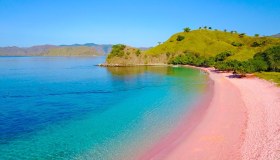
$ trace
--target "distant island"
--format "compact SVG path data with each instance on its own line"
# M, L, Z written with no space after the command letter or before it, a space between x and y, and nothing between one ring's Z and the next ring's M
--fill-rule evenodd
M280 38L280 33L276 34L271 36L272 37Z
M221 71L233 71L240 76L244 76L249 73L253 73L262 78L273 81L279 84L280 82L280 57L279 59L280 51L280 39L275 36L269 36L261 37L258 33L253 36L248 36L244 33L238 33L237 31L217 30L207 26L191 31L190 27L185 28L183 32L177 33L172 36L166 41L162 43L160 41L157 46L141 52L139 49L121 44L112 46L112 52L108 55L105 66L120 66L165 64L180 65L189 65L201 67L214 67Z
M10 47L0 47L0 56L97 56L106 55L111 51L112 45L109 44L101 45L93 43L87 43L85 44L62 45L41 45L23 48L24 47L18 47L14 46Z

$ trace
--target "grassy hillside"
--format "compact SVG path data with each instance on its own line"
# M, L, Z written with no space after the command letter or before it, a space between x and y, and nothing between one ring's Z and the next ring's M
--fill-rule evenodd
M210 56L214 56L222 52L226 51L230 51L235 54L230 59L242 60L246 60L253 57L254 54L258 52L263 51L268 48L275 45L280 44L280 40L276 38L266 37L252 37L240 34L221 31L203 30L196 30L189 32L184 32L178 33L174 35L162 44L147 51L146 53L153 55L161 54L169 52L175 54L186 52L197 53L203 56L209 57ZM177 41L179 36L185 37L181 41Z
M261 73L256 73L254 74L260 78L270 81L271 81L275 83L280 87L280 72L259 72Z
M44 53L42 54L45 56L94 56L101 55L101 53L97 52L96 49L89 47L84 46L81 46L77 47L64 47L52 48L48 50Z
M265 50L273 46L280 45L280 39L271 37L254 37L234 32L228 32L213 30L200 29L188 32L181 32L176 34L172 36L165 42L146 51L141 52L140 56L131 55L117 56L110 56L107 60L107 64L118 64L127 65L140 64L167 63L174 57L178 55L188 53L197 54L204 57L216 56L222 52L229 51L234 54L227 59L231 60L235 60L244 61L253 58L254 54Z

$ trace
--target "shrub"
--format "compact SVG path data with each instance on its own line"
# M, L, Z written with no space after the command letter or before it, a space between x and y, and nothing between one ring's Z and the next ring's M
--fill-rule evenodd
M241 64L242 63L236 60L231 60L233 61L229 61L223 62L225 61L220 61L215 64L215 68L219 70L226 71L236 71L238 67L240 67Z
M240 35L239 33L239 38L243 38L246 34L245 33L241 33Z
M211 66L212 68L215 64L215 58L214 57L210 57L206 59L205 62L205 66L207 67Z
M252 47L259 47L266 44L266 41L258 42L256 41L252 43L251 46Z
M270 48L266 50L263 52L258 53L254 55L254 59L257 59L265 61L268 65L268 69L266 70L270 71L274 71L279 72L280 70L280 46L276 46L271 48Z
M262 59L254 58L256 59L250 59L247 61L249 64L251 68L251 72L256 72L265 71L267 70L269 66L268 66L267 62Z
M233 71L238 74L245 75L246 73L250 73L264 71L273 71L280 72L280 46L276 46L263 51L265 52L260 52L256 54L255 54L253 58L246 61L228 60L226 59L234 54L229 51L226 51L219 54L214 57L210 57L208 58L200 56L198 53L189 53L188 51L184 51L184 54L179 55L175 57L171 56L173 57L169 60L169 63L174 64L183 64L181 65L187 64L197 66L203 66L207 67L209 66L213 66L217 69L224 71ZM165 54L168 56L168 53Z
M176 40L179 41L183 41L181 40L185 39L185 37L180 35L178 35Z
M207 58L203 57L202 58L199 54L191 53L184 53L186 54L182 54L172 58L169 62L171 64L179 64L184 65L189 64L187 65L202 66L206 66L204 67L208 66L207 63Z
M171 53L169 52L167 52L166 55L168 57L170 57Z
M260 47L261 45L261 43L259 43L255 41L255 43L254 41L251 45L251 47Z
M271 48L270 48L262 52L255 54L253 58L242 62L234 60L235 61L225 61L221 59L225 59L224 58L223 54L219 54L216 58L215 68L222 70L227 71L231 70L237 72L235 73L243 74L256 72L265 71L274 71L279 72L280 70L280 46L276 46ZM223 57L217 60L217 57Z
M231 45L236 47L240 47L244 45L243 44L238 42L232 42Z
M229 51L224 51L226 52L223 52L215 56L215 60L216 62L221 61L227 60L226 59L226 58L233 55L234 54Z
M139 56L141 53L142 52L138 49L137 48L136 55L137 56Z

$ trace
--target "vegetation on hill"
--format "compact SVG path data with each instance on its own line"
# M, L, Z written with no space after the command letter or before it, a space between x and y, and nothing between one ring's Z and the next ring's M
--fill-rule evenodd
M274 46L280 45L280 39L276 38L268 37L261 37L257 34L254 36L248 36L244 33L240 33L233 31L228 32L227 30L222 31L214 30L210 27L204 26L206 27L200 27L200 29L191 31L190 27L184 28L184 32L178 33L172 36L165 42L161 43L157 46L145 51L142 51L140 56L134 56L128 55L120 56L116 56L113 54L109 55L108 59L106 63L109 64L130 65L141 64L150 64L161 63L166 64L170 63L175 64L186 64L186 62L182 63L177 61L186 61L186 58L194 59L194 57L199 57L199 61L203 61L200 59L207 59L214 60L212 58L219 54L227 52L232 54L226 59L229 60L246 61L253 58L256 53L265 51L265 50ZM193 65L199 62L192 62ZM209 63L212 64L211 60Z
M203 66L208 67L210 66L223 71L233 71L241 74L257 72L262 71L272 71L279 72L280 70L280 45L278 46L272 47L262 52L260 52L256 53L253 57L245 61L240 61L235 59L233 60L230 58L235 55L232 52L228 51L220 53L213 57L212 56L208 57L202 56L198 54L189 53L181 54L172 58L169 62L171 64L182 64L182 65L186 64L198 66Z
M142 51L123 45L119 45L113 46L112 52L109 55L106 62L108 65L113 64L121 65L168 64L187 64L197 66L203 66L207 67L211 66L222 71L233 71L244 76L246 73L263 72L261 71L270 72L280 72L280 39L269 37L260 37L258 33L253 36L248 36L244 33L240 33L233 31L228 32L227 30L222 31L214 30L210 27L205 26L205 27L193 31L189 28L184 28L184 32L178 33L172 36L165 43L159 43L159 45L146 51Z
M151 49L146 52L148 54L153 55L168 54L175 55L187 53L191 53L198 54L205 57L214 56L222 52L229 51L235 54L229 59L234 59L243 61L249 59L253 57L255 53L260 52L275 45L280 45L280 40L275 38L268 37L248 36L243 33L238 33L234 31L228 32L215 30L203 29L199 29L201 30L196 30L188 32L184 32L178 33L172 36L167 41L162 44Z
M112 49L110 53L107 57L106 62L108 64L128 65L132 65L141 64L141 58L143 51L142 51L139 49L131 47L122 44L112 45Z

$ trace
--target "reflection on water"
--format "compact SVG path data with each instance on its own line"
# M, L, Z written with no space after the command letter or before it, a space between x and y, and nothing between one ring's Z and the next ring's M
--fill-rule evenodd
M113 75L120 76L127 76L141 74L145 72L150 72L160 74L169 74L173 71L171 67L155 66L132 66L128 67L107 67L108 71Z

